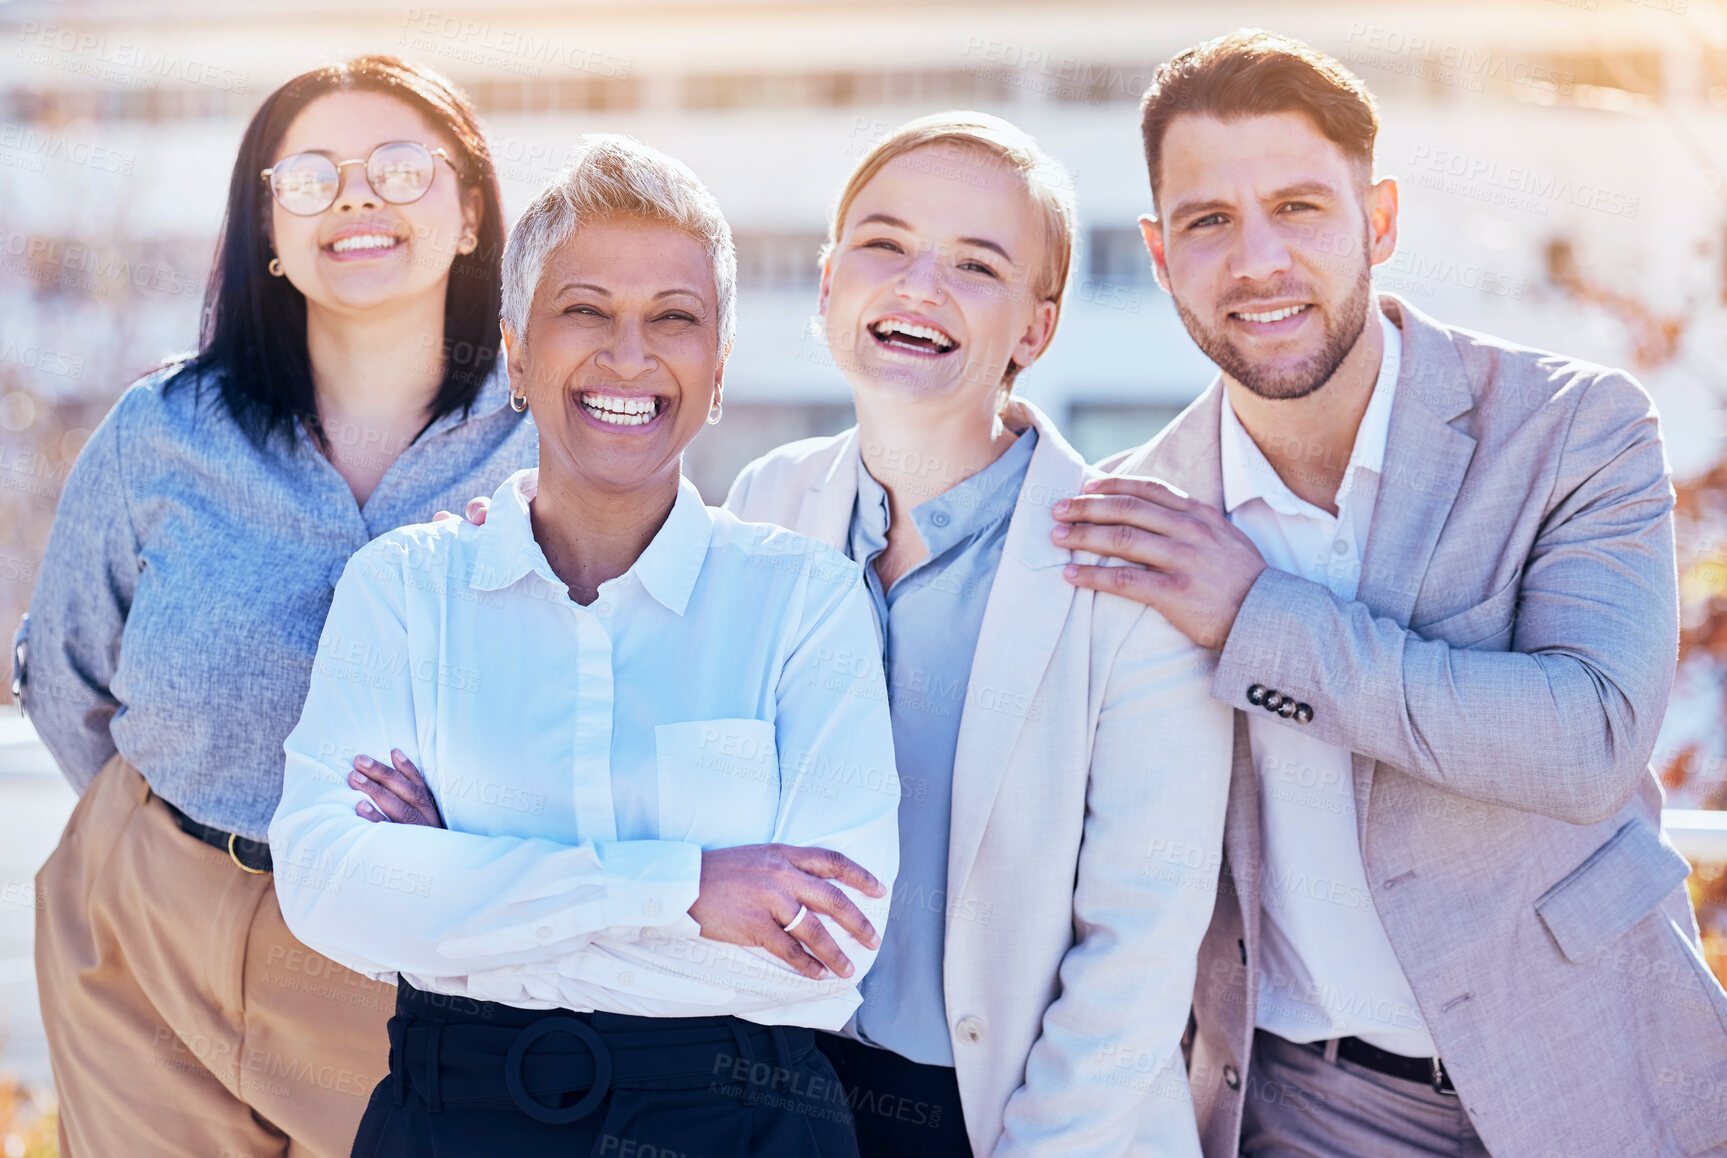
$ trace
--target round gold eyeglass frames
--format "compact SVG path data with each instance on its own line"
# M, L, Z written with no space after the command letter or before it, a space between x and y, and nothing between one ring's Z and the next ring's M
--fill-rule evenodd
M306 152L289 155L261 173L276 200L289 214L312 217L327 210L336 201L341 183L340 169L350 165L363 165L371 189L382 201L398 205L416 202L431 188L436 170L436 157L457 168L444 148L433 149L415 141L393 141L378 145L366 158L336 161L324 153Z

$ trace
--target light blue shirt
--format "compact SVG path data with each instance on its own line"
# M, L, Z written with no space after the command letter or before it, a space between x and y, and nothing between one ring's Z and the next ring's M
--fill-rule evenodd
M1028 428L1007 451L982 471L912 509L911 518L929 554L884 591L872 563L886 547L890 513L887 493L860 463L848 553L861 564L879 626L902 794L899 816L901 868L879 957L862 987L863 1001L853 1029L864 1040L922 1064L953 1066L943 979L953 767L974 653L1011 518L1037 441L1036 431Z
M660 1017L734 1014L770 1024L839 1028L859 1003L855 983L875 958L835 924L828 927L859 971L851 979L807 980L764 951L703 939L687 910L698 897L703 849L775 842L837 849L891 885L897 863L898 782L875 630L857 565L813 540L706 507L688 480L643 554L586 606L573 602L534 538L529 509L537 474L523 470L498 489L483 527L450 522L409 527L384 535L354 556L337 586L301 720L287 739L283 799L270 828L277 896L290 929L311 947L358 971L383 979L398 973L422 989L533 1008L558 1006ZM345 782L355 753L384 757L398 746L420 767L449 828L367 823L353 811L362 796ZM879 926L887 904L852 895Z
M126 391L91 436L67 476L31 602L24 702L37 731L77 791L83 792L116 750L141 772L156 793L206 824L262 841L280 794L284 739L299 716L331 594L351 554L385 531L430 519L440 508L459 512L473 495L491 493L510 473L537 462L537 432L526 416L511 410L501 373L485 383L468 412L441 416L398 454L364 505L303 430L255 446L229 417L213 378L164 390L167 371L150 375Z

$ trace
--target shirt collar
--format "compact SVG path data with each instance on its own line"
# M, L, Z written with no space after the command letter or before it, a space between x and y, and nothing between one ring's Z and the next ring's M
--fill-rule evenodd
M507 403L509 394L507 374L501 362L482 384L466 413L458 408L437 418L421 433L416 441L423 441L462 422L488 415L498 410Z
M1036 430L1028 427L1004 453L982 470L911 509L916 530L931 556L937 556L1012 515L1038 439ZM860 457L858 464L858 493L853 530L854 551L861 547L865 556L885 548L889 514L887 492L865 467Z
M712 515L694 484L680 476L678 495L664 523L637 560L623 575L601 584L601 591L634 580L651 596L678 616L684 614L708 552L712 535ZM537 491L538 469L528 468L511 475L494 494L485 524L481 527L470 586L477 591L497 590L510 586L532 571L561 591L567 586L555 576L532 532L530 503Z
M1225 393L1220 410L1220 457L1225 511L1229 513L1256 497L1282 515L1310 513L1315 508L1290 490L1243 427ZM1398 327L1383 314L1376 311L1383 335L1383 356L1369 404L1363 415L1339 493L1340 499L1352 489L1355 473L1362 470L1382 474L1392 409L1401 364L1402 340Z

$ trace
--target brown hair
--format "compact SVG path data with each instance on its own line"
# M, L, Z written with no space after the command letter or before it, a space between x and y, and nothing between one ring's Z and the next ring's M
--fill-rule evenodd
M1142 136L1155 205L1159 192L1162 145L1171 121L1181 114L1208 115L1224 121L1287 112L1302 113L1369 178L1379 121L1376 102L1362 81L1335 59L1298 40L1259 29L1242 29L1186 49L1160 66L1141 101Z
M1029 196L1040 213L1044 245L1044 263L1032 272L1030 288L1038 301L1054 301L1057 313L1049 335L1052 341L1070 275L1077 232L1077 216L1072 178L1064 167L1045 152L1028 133L1002 118L976 111L950 111L922 116L897 127L871 146L851 173L843 187L830 224L828 238L817 260L824 265L841 235L846 216L859 193L881 169L896 158L923 147L937 145L949 146L955 159L976 159L979 154L1018 172L1025 181ZM1010 362L1003 379L1004 390L1010 390L1014 379L1023 368Z
M483 131L467 95L439 73L389 55L367 55L297 75L265 98L244 132L230 181L226 216L205 301L205 321L200 351L169 385L214 373L230 417L259 446L278 433L292 440L296 421L303 421L315 440L325 442L316 407L306 330L307 300L286 278L269 276L272 197L259 173L279 160L275 152L295 118L312 102L334 92L382 92L412 108L455 147L450 157L461 188L482 194L475 249L453 256L445 297L443 375L429 409L433 419L458 410L466 414L493 370L498 343L504 227L498 181Z

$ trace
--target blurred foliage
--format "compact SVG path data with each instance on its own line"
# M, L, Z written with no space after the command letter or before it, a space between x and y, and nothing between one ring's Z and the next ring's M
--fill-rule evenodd
M0 1079L0 1158L58 1158L57 1115L51 1092L27 1090L11 1079Z

